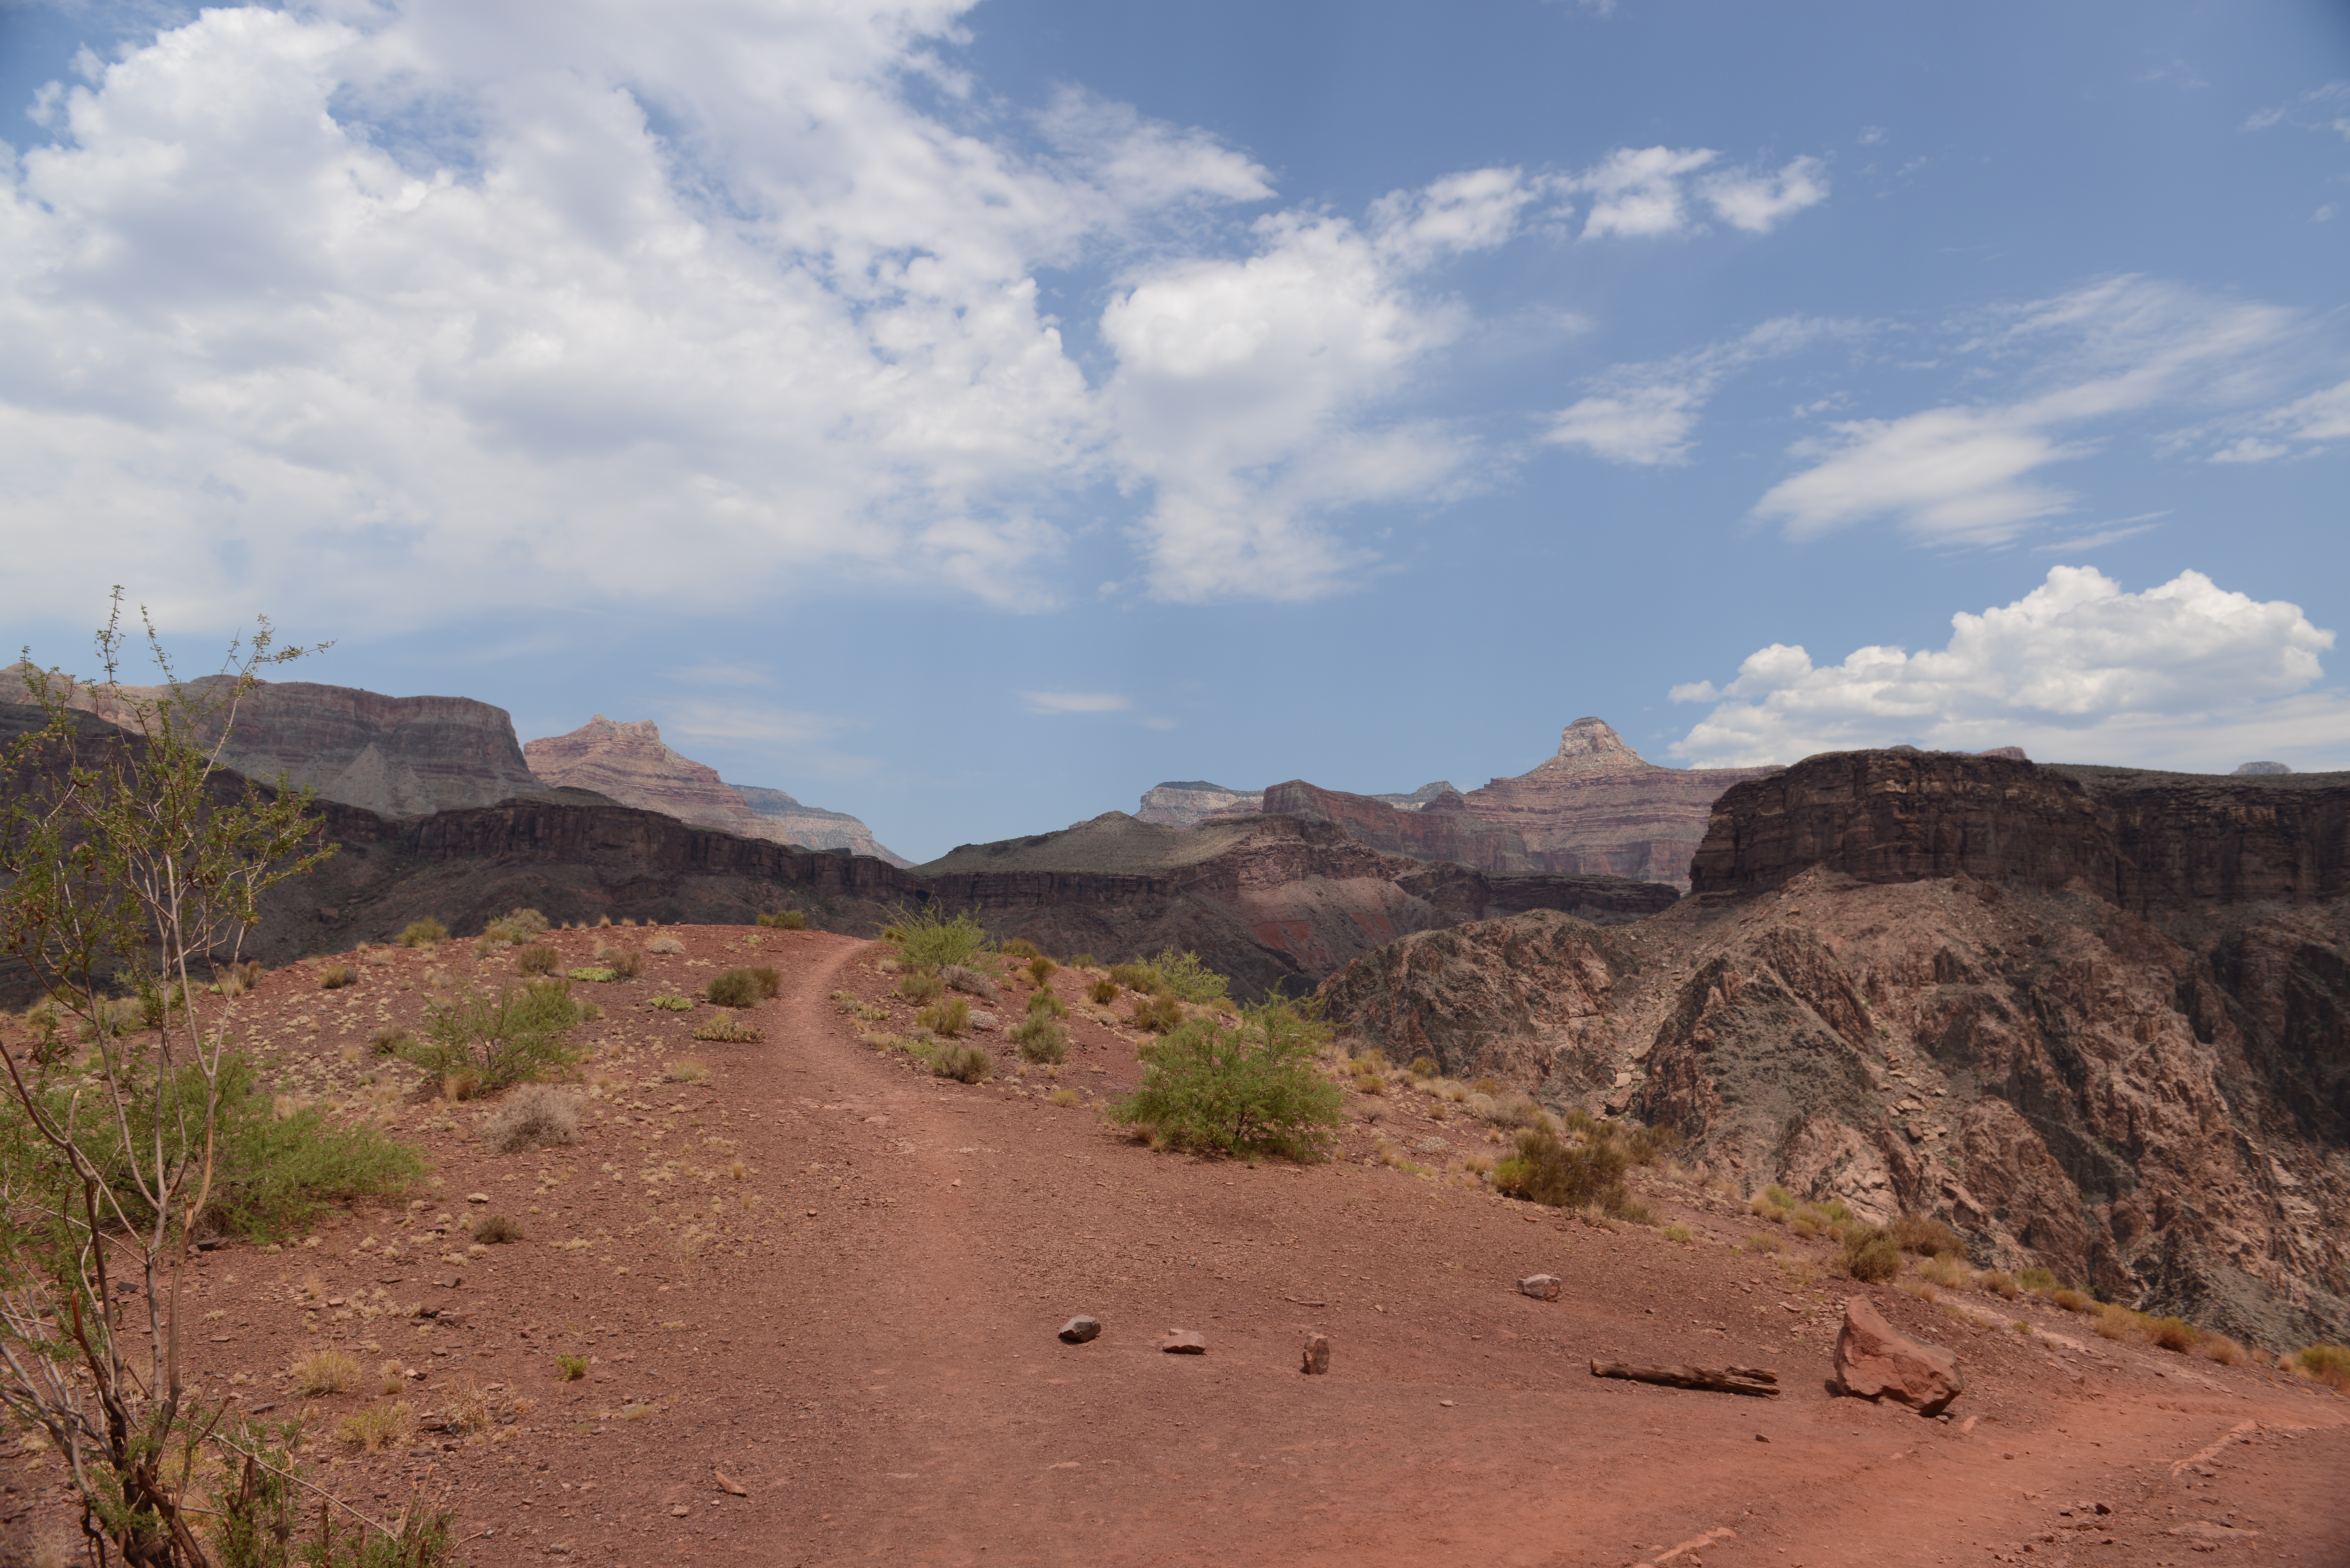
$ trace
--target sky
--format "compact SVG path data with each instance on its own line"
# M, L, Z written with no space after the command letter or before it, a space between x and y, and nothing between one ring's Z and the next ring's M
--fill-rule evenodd
M1589 713L1666 766L1745 765L1893 742L2219 773L2252 759L2350 768L2350 7L2327 0L1917 5L1593 0L1136 5L1118 0L671 0L666 5L345 0L265 8L0 0L0 628L40 663L84 672L110 584L150 609L191 674L257 615L321 653L284 674L400 695L462 694L509 710L524 740L633 718L728 777L857 815L912 858L1125 809L1162 779L1390 792L1523 773Z

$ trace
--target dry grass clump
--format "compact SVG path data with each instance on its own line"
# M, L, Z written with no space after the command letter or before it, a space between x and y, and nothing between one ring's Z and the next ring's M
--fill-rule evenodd
M2147 1316L2141 1319L2141 1329L2152 1343L2163 1348L2183 1354L2195 1348L2201 1336L2195 1327L2181 1318Z
M1049 978L1060 966L1050 957L1039 953L1029 960L1025 967L1032 984L1040 987L1045 984Z
M976 1044L946 1043L937 1045L930 1052L930 1060L935 1075L971 1084L984 1082L993 1075L994 1064L990 1053Z
M1043 956L1041 950L1025 939L1015 938L1000 944L998 950L1005 957L1022 961L1031 961Z
M763 927L794 930L808 929L808 917L804 910L789 909L769 913L762 913L756 917L756 923Z
M1925 1260L1918 1267L1919 1274L1940 1288L1956 1290L1964 1288L1972 1282L1972 1271L1962 1260L1938 1257Z
M2095 1305L2093 1298L2075 1289L2067 1287L2057 1289L2049 1295L2052 1303L2064 1310L2075 1313L2085 1312Z
M213 985L224 997L234 998L257 986L262 977L262 967L257 961L249 961L214 969ZM26 1016L27 1023L33 1023L33 1014L29 1010Z
M1433 1056L1423 1054L1414 1058L1408 1065L1406 1070L1413 1076L1424 1081L1435 1078L1440 1071L1440 1064Z
M1838 1270L1850 1278L1866 1282L1882 1282L1892 1279L1901 1272L1903 1254L1887 1228L1858 1227L1846 1231L1837 1262Z
M332 990L344 988L353 983L355 979L354 971L348 966L338 964L324 968L319 972L319 982L321 990Z
M945 985L935 974L908 973L899 978L895 988L896 994L905 1001L917 1006L923 1006L934 1002L944 992Z
M2306 1346L2292 1358L2298 1371L2340 1392L2350 1394L2350 1346L2325 1343L2316 1343Z
M664 1073L665 1079L670 1082L688 1084L699 1084L706 1082L711 1075L705 1064L691 1058L684 1058L670 1064Z
M2137 1314L2116 1304L2107 1303L2099 1310L2093 1326L2098 1335L2110 1341L2126 1342L2137 1338Z
M1067 1088L1057 1088L1049 1092L1045 1097L1047 1103L1064 1108L1075 1107L1080 1104L1080 1096L1074 1090Z
M691 1038L700 1041L726 1044L758 1044L764 1042L763 1031L728 1014L721 1013L713 1015L696 1027L691 1033Z
M592 954L595 965L609 970L615 978L636 979L641 975L644 956L636 950L620 948L598 942Z
M1094 981L1087 988L1087 993L1090 1001L1098 1005L1107 1005L1116 1000L1121 989L1118 981L1105 977Z
M974 969L950 962L941 966L937 972L943 984L950 989L992 1001L999 994L998 987L988 976Z
M754 1007L780 993L781 982L779 971L768 967L741 967L723 971L710 980L704 987L704 997L716 1005L738 1009Z
M386 1025L376 1029L369 1036L370 1048L377 1055L399 1055L414 1047L414 1037L410 1031L397 1026Z
M961 997L954 997L920 1009L916 1014L918 1025L940 1036L952 1039L969 1032L971 1027L971 1009L968 1002Z
M523 1240L525 1233L518 1222L504 1213L484 1213L472 1226L472 1236L476 1242L485 1245L509 1244Z
M683 943L676 938L665 935L656 937L647 943L646 950L650 953L661 955L675 955L683 953L686 950Z
M1910 1212L1903 1212L1884 1228L1892 1243L1903 1252L1924 1257L1957 1258L1965 1256L1966 1250L1962 1239L1945 1221Z
M515 956L517 971L526 975L546 975L554 973L560 965L560 953L551 945L540 944L522 948Z
M1066 1060L1069 1046L1069 1036L1066 1028L1047 1014L1032 1012L1026 1021L1008 1032L1008 1037L1016 1044L1023 1058L1033 1063L1056 1064Z
M1066 1019L1068 1015L1068 1007L1052 991L1040 989L1030 996L1026 1004L1026 1013L1032 1019L1041 1016L1048 1016L1054 1019Z
M406 1403L387 1406L373 1406L339 1418L335 1428L338 1438L371 1455L403 1445L408 1441L414 1428L413 1412Z
M1768 1232L1754 1232L1747 1235L1742 1242L1743 1250L1751 1252L1774 1254L1781 1253L1786 1250L1786 1242L1777 1235Z
M450 934L447 928L436 919L428 918L410 923L401 932L397 940L401 947L421 948L436 946L448 940Z
M2229 1336L2214 1333L2208 1333L2203 1334L2197 1347L2200 1354L2219 1364L2232 1367L2243 1365L2248 1356L2241 1345Z
M499 1109L484 1122L483 1138L500 1153L513 1154L536 1147L577 1143L583 1101L579 1094L547 1084L526 1084L516 1088Z
M2011 1301L2017 1299L2023 1292L2013 1278L2002 1271L1992 1270L1981 1272L1975 1274L1973 1282L1976 1287L1988 1293L1998 1294L2003 1299Z
M355 1359L343 1352L323 1349L311 1352L297 1358L289 1368L289 1380L298 1393L313 1397L344 1392L355 1385L360 1375L360 1368Z
M1154 995L1138 995L1129 1021L1137 1027L1151 1033L1167 1033L1180 1028L1188 1017L1181 1002L1170 993Z
M535 909L519 908L484 926L483 939L484 942L520 946L525 944L549 929L548 919Z

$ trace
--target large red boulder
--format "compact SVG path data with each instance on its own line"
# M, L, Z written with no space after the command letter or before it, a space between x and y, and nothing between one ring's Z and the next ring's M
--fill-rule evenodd
M1892 1400L1916 1408L1923 1416L1939 1415L1963 1391L1964 1383L1952 1352L1914 1339L1891 1326L1864 1296L1848 1297L1835 1351L1836 1377L1843 1392L1858 1397Z

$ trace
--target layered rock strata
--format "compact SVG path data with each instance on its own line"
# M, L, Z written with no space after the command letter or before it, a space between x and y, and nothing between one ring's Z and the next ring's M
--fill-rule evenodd
M1209 821L1256 815L1266 810L1267 791L1238 791L1201 781L1163 783L1144 793L1136 815L1139 820L1169 827L1191 827ZM1459 794L1449 782L1436 781L1408 794L1391 794L1347 797L1378 802L1399 811L1415 812L1444 795Z
M1430 1053L1456 1075L1493 1075L1544 1096L1678 1128L1691 1158L1750 1190L1771 1181L1877 1220L1908 1209L1943 1217L1963 1234L1979 1266L2046 1267L2068 1281L2274 1347L2350 1334L2350 892L2342 880L2350 776L2187 776L2039 766L2002 758L1872 753L1820 757L1725 794L1699 858L1699 894L1639 924L1608 930L1542 913L1415 935L1358 960L1323 987L1336 1018L1398 1059Z

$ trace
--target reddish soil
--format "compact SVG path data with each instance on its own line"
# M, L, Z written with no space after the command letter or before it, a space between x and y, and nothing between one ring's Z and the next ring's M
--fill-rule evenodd
M350 1098L400 1085L394 1124L435 1162L421 1207L362 1206L296 1247L224 1246L203 1256L188 1329L202 1385L309 1421L321 1480L379 1516L418 1498L455 1510L473 1564L528 1562L1729 1564L2350 1563L2350 1401L2293 1376L2096 1339L2083 1320L2032 1302L1946 1295L1966 1320L1893 1289L1835 1281L1799 1241L1784 1263L1735 1248L1758 1224L1694 1179L1643 1171L1643 1195L1693 1239L1639 1225L1604 1229L1372 1159L1374 1107L1403 1146L1482 1143L1409 1090L1351 1106L1343 1158L1315 1167L1210 1161L1149 1151L1097 1115L1136 1075L1132 1036L1081 1016L1059 1074L963 1086L858 1043L865 1031L907 1024L868 945L824 933L693 928L634 985L581 986L608 1014L580 1033L596 1093L577 1144L501 1157L479 1140L477 1106L443 1106L365 1050L378 1023L414 1023L433 970L460 983L474 967L464 945L358 964L359 985L324 993L307 967L273 973L244 1005L281 1086ZM1970 1386L1943 1421L1827 1393L1841 1296L1863 1288L1894 1324L1956 1350ZM758 1045L690 1042L714 1009L659 1012L643 1002L743 961L777 965L785 992L746 1017L766 1034ZM1787 1394L1767 1401L1593 1378L1590 1358L1773 1366ZM432 1429L371 1457L336 1438L340 1417L404 1403L429 1426L470 1402L493 1412L485 1430ZM55 1463L34 1454L6 1470L8 1511L52 1535L65 1526ZM284 1376L298 1354L346 1349L369 1374L350 1393L300 1400ZM516 1219L525 1239L463 1259L468 1208ZM639 947L650 931L556 932L573 964L600 938ZM1064 1346L1054 1331L1078 1312L1107 1324L1092 1345ZM1328 1376L1297 1371L1309 1331L1332 1338ZM1561 1299L1538 1303L1512 1287L1535 1271L1563 1277ZM1157 1352L1173 1328L1204 1334L1204 1357ZM700 1085L661 1075L687 1057L711 1069ZM586 1376L564 1381L557 1356L586 1359Z

